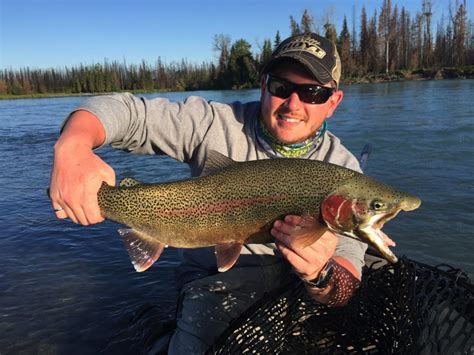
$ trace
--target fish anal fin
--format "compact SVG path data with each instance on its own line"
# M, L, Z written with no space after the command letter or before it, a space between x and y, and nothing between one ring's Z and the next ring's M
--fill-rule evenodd
M207 155L202 172L201 176L209 175L217 172L227 167L228 167L238 163L221 153L214 150L212 150L207 153Z
M303 249L311 245L321 238L322 235L329 229L324 225L319 222L318 219L313 216L308 214L304 214L300 223L295 227L295 231L291 234L294 239L294 246L299 249Z
M239 257L243 246L243 244L239 243L230 243L228 244L220 244L215 246L215 252L218 269L219 272L224 272L230 269L235 264Z
M139 185L143 184L143 183L130 177L126 177L121 180L119 184L120 187L130 187Z
M118 231L123 241L134 267L137 272L142 272L148 269L154 262L158 260L165 246L164 244L149 236L133 229L119 229Z

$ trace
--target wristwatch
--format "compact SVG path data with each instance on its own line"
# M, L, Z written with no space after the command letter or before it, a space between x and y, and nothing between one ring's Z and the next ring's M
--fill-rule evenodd
M333 259L329 259L327 263L316 279L310 280L302 279L304 283L312 287L317 288L323 289L326 288L332 276L334 268L334 263Z

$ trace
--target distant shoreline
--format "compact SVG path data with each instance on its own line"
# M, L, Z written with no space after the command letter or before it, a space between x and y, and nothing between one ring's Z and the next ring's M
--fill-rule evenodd
M351 77L343 79L342 84L349 85L357 84L378 83L409 81L438 80L459 80L474 79L474 66L469 66L464 68L421 69L412 71L403 70L388 74L372 74L361 77ZM30 94L15 95L5 94L0 95L0 100L33 99L64 97L96 96L109 94L112 92L98 92L94 93L52 93ZM206 89L197 89L192 91L178 90L165 90L161 91L155 90L148 91L144 90L127 90L122 92L129 92L135 94L144 94L172 92L213 91Z

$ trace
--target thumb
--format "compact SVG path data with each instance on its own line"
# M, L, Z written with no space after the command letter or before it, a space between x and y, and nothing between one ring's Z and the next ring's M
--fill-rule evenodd
M114 170L110 165L106 164L106 168L105 173L103 177L103 181L107 183L107 184L111 186L115 186L116 182L116 175Z

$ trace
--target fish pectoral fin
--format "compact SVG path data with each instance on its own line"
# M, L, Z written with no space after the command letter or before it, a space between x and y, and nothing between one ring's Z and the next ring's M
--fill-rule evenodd
M228 270L235 264L239 257L243 246L243 244L237 243L230 243L228 244L220 244L215 246L215 252L218 269L219 272L224 272Z
M322 235L328 230L327 226L321 224L318 219L313 216L305 213L302 217L302 221L295 227L295 230L292 234L294 246L299 249L303 249L311 245L321 238Z
M137 272L142 272L146 270L157 260L158 260L165 246L164 244L151 237L144 233L131 229L119 229L118 231L123 241L134 267Z

